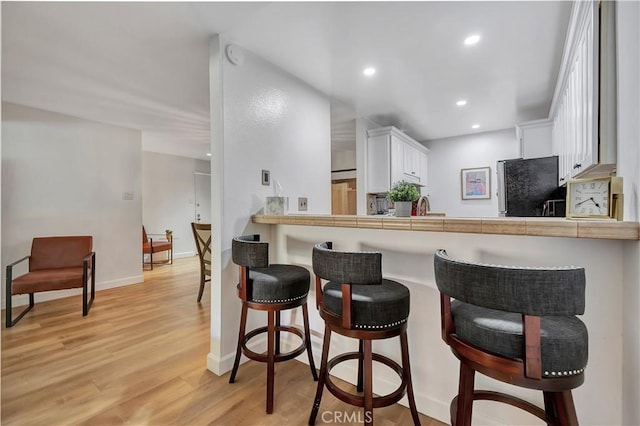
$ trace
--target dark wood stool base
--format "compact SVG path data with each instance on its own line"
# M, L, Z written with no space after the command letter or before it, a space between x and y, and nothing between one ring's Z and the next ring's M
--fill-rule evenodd
M450 410L452 426L471 426L473 404L473 400L489 400L504 403L524 410L546 422L549 426L578 426L578 421L571 390L584 382L584 373L558 378L550 378L532 379L526 377L524 364L521 360L504 358L484 352L480 349L461 341L454 334L446 337L453 352L460 361L460 367L458 395L451 401ZM513 396L498 392L482 390L474 390L475 375L476 371L491 378L518 386L543 391L545 409Z
M345 329L337 325L334 318L321 311L321 316L325 317L325 331L319 381L315 398L309 418L309 425L314 425L320 407L324 386L336 397L347 404L364 408L364 425L373 425L373 409L388 406L397 402L407 393L408 399L414 425L420 425L419 417L415 403L410 368L406 324L391 330L376 331ZM340 363L354 359L358 359L358 371L357 392L363 392L363 396L355 394L340 389L333 381L330 375L331 369ZM401 380L399 387L388 395L380 396L373 396L373 361L377 361L389 367L397 373ZM385 356L372 352L372 340L386 338L400 336L402 359L402 366ZM329 360L328 357L331 332L333 331L359 339L359 351L340 354Z
M294 303L260 304L243 301L236 354L232 371L228 383L234 383L240 363L241 354L252 360L267 363L267 387L266 410L267 414L273 413L275 363L290 360L307 351L311 372L315 382L318 378L311 350L311 344L306 297ZM303 313L304 331L292 326L280 326L280 311L302 306ZM268 326L256 328L247 333L246 328L247 314L249 308L266 311L268 315ZM294 350L284 353L280 353L280 332L288 332L296 335L302 339L301 345ZM267 333L267 353L256 353L246 346L250 339L262 333Z

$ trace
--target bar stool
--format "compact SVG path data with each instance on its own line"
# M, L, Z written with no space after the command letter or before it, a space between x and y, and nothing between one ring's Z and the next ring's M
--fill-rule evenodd
M442 337L460 361L459 393L451 402L451 424L458 426L471 426L473 400L491 400L509 404L525 410L552 425L578 425L571 390L584 383L584 372L588 356L588 337L586 325L574 316L585 313L585 269L576 267L536 268L510 267L473 263L453 259L443 250L437 250L434 258L436 283L441 293L441 311ZM500 381L522 387L543 391L545 410L526 401L503 393L474 390L475 371Z
M311 426L315 423L325 385L334 396L346 403L364 408L364 424L373 425L373 409L394 404L407 394L414 425L421 425L415 403L411 378L407 334L407 323L410 305L410 296L408 288L394 281L383 279L381 270L382 254L375 252L341 252L333 250L331 241L314 245L312 259L314 273L316 277L316 302L320 315L326 321L320 375L315 398L309 420ZM372 360L386 365L396 372L402 382L395 391L385 396L373 396ZM332 380L330 374L331 369L343 361L358 359L358 372L357 391L365 395L356 395L340 389ZM402 366L385 356L372 352L372 341L400 336ZM360 340L358 352L345 353L328 360L331 332ZM322 279L329 281L322 288Z
M267 385L266 412L270 415L273 411L275 363L293 359L307 350L310 367L314 380L318 380L312 353L309 328L308 311L306 302L310 284L310 274L305 268L293 265L269 264L268 251L268 243L260 241L260 235L239 236L232 240L232 258L234 263L240 266L240 280L237 287L242 304L242 308L237 347L234 365L228 383L234 383L242 354L253 360L267 363ZM304 331L292 326L281 326L280 321L280 312L302 306ZM268 326L258 328L246 333L246 325L248 308L267 312ZM289 332L301 338L302 342L296 349L285 353L280 352L280 332ZM267 335L267 354L259 354L247 348L247 344L250 339L266 331Z

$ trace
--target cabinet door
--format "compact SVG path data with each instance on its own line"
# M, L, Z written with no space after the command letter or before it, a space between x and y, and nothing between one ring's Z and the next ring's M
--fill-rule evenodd
M409 144L405 144L404 148L403 163L403 171L405 175L407 175L409 181L416 179L418 182L420 178L420 152Z
M392 136L391 139L391 178L389 183L390 185L389 187L395 183L404 179L403 157L405 149L405 144L398 139Z
M423 185L422 191L422 195L428 194L428 189L427 191L428 183L428 154L423 152L419 152L420 174L420 184Z
M559 80L566 82L560 93L555 110L552 134L554 154L559 155L559 185L566 184L570 178L578 177L603 161L599 156L598 125L598 82L599 58L598 47L599 31L597 3L591 2L580 3L586 10L582 15L584 20L570 42L572 57Z
M391 157L389 139L388 135L378 135L380 136L369 137L367 143L367 168L366 172L367 176L366 193L379 193L389 191L389 186L391 178L390 172L391 162Z

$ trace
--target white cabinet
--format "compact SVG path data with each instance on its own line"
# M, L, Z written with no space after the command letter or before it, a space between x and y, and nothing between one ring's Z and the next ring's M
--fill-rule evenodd
M608 33L611 27L610 5L588 1L575 3L570 24L569 36L565 54L552 104L550 116L553 120L552 137L552 153L559 156L559 185L565 185L570 178L583 177L600 173L608 174L615 169L616 156L615 149L615 137L608 134L606 123L611 123L611 103L602 103L603 99L608 98L607 86L601 86L602 77L600 73L612 73L606 51L602 59L599 54L599 45L601 41L598 7L602 8L602 21L604 33Z
M516 134L521 148L520 152L523 159L546 157L553 155L552 142L552 134L553 120L549 119L542 119L518 124L516 127Z
M404 147L403 160L403 175L404 180L410 182L419 184L422 177L420 165L421 163L421 151L406 143Z
M419 152L420 162L420 176L422 188L421 189L421 195L428 195L428 154L425 152Z
M391 126L379 129L371 130L367 132L366 156L367 160L366 169L366 193L381 193L388 192L392 184L398 181L403 180L423 186L427 186L427 175L428 149L394 127Z
M405 179L404 172L404 158L405 146L403 141L395 135L390 135L391 148L390 157L387 161L390 161L390 180L384 182L384 190L375 192L387 192L389 187L389 182L393 183ZM373 169L372 172L377 173Z

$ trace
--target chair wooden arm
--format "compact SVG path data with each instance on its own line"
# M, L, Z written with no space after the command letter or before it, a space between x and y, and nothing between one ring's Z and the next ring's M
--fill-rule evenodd
M525 342L525 376L534 379L542 379L541 354L541 321L540 317L536 316L523 315L523 331Z
M352 314L351 310L352 302L352 292L351 285L343 282L342 287L342 326L347 329L351 328L352 324Z
M451 299L447 294L440 293L441 317L441 334L444 341L448 343L449 336L455 332L455 328L452 317L451 310Z
M316 305L316 307L318 310L322 304L322 285L321 281L322 281L321 277L320 277L316 275L315 282Z
M248 287L251 283L249 279L249 268L240 265L239 270L239 282L240 286L239 293L239 298L243 301L247 301L248 294L252 293Z

